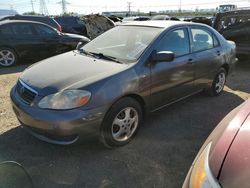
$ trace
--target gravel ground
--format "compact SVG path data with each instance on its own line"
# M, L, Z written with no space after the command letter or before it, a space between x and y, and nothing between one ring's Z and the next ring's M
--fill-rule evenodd
M201 93L148 116L135 139L129 144L124 147L111 150L105 148L95 139L86 140L82 144L64 147L47 144L36 139L24 132L20 127L12 111L9 98L9 91L14 84L21 73L28 65L22 65L10 68L0 69L0 147L0 161L11 160L19 162L27 169L33 180L36 188L53 188L94 187L164 187L173 188L181 187L187 172L194 158L200 147L210 133L218 123L227 113L250 97L250 64L247 62L241 62L237 67L233 75L229 77L225 91L220 97L211 98Z

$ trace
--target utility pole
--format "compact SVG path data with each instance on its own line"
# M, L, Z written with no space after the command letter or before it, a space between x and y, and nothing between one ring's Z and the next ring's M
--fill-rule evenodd
M66 14L67 12L67 4L71 4L69 3L65 0L61 0L61 1L56 4L61 4L62 8L62 14Z
M49 15L49 13L46 5L45 0L40 0L40 5L39 3L40 9L40 14L45 15Z
M127 2L128 10L128 16L131 16L131 6L132 2Z
M34 5L33 0L31 0L32 12L36 12L34 10Z
M180 0L179 5L179 11L181 14L182 10L182 0Z

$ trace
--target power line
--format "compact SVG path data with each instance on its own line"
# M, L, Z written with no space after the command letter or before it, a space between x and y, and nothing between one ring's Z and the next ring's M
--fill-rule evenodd
M40 8L40 14L45 15L49 15L49 14L46 4L45 0L40 0L40 6L39 4Z
M33 0L31 0L32 12L36 12L34 10L34 5Z
M61 0L61 1L56 4L61 4L62 8L62 14L68 13L67 12L67 4L71 4L69 3L65 0Z
M127 2L128 10L128 16L132 15L131 14L131 6L132 2Z

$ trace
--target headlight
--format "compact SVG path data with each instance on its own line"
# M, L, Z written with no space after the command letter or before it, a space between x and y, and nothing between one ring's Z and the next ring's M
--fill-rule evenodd
M83 90L64 90L64 91L44 97L39 103L38 105L40 108L49 109L55 109L60 110L71 109L79 107L85 105L89 100L91 96L91 93L87 91Z
M210 148L212 143L210 142L202 152L196 161L193 167L191 174L190 182L189 187L192 188L220 188L220 186L216 179L214 177L209 167L209 158Z

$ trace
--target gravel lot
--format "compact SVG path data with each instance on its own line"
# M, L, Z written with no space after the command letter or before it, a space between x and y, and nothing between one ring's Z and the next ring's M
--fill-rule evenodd
M229 77L225 91L221 96L213 98L207 96L203 94L199 94L171 106L158 112L152 114L147 117L137 136L131 143L124 147L111 150L105 148L95 139L87 140L81 144L65 147L48 144L40 141L25 133L20 127L12 111L9 98L9 91L14 84L21 73L28 65L22 65L10 68L0 69L0 147L0 161L11 160L21 163L29 172L34 182L36 188L102 187L169 187L167 188L181 187L187 172L197 152L204 141L217 124L227 113L250 97L250 66L249 62L240 62L233 75Z

